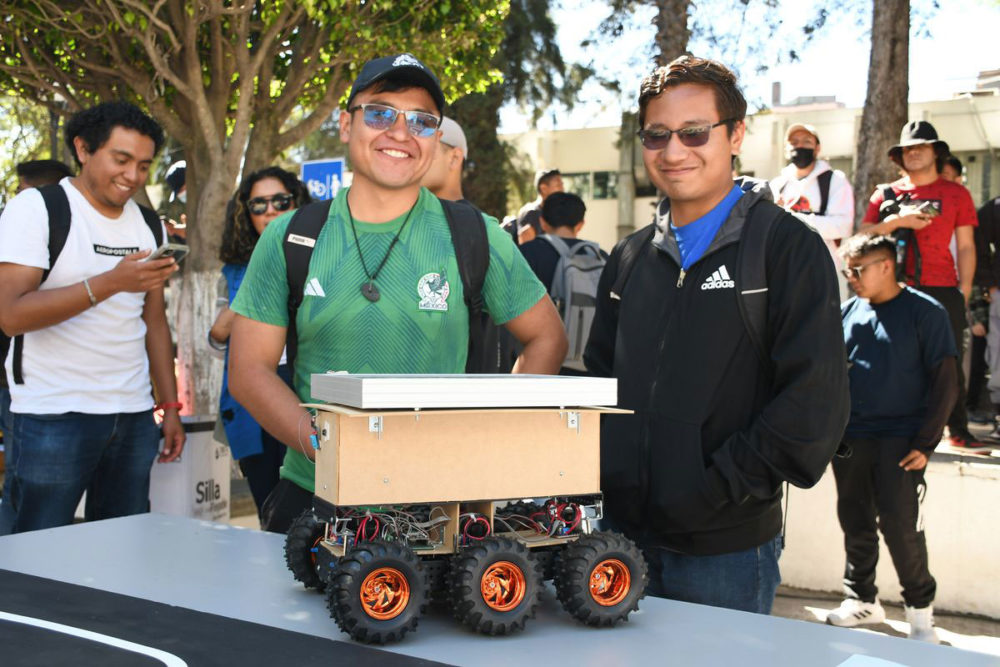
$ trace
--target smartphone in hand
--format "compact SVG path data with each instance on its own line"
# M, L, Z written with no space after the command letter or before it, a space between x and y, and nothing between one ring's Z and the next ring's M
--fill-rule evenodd
M186 245L166 242L155 250L147 257L143 261L147 261L164 258L173 258L178 263L184 258L189 251L189 247Z

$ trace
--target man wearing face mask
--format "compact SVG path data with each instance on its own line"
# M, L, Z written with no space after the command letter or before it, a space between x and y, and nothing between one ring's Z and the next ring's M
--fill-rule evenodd
M811 125L798 123L790 126L786 133L786 155L790 162L770 184L776 203L801 219L819 232L829 250L837 271L841 300L847 300L847 285L840 271L844 268L836 250L841 240L853 235L854 199L852 187L842 171L832 169L828 162L818 159L820 152L820 142L816 128Z

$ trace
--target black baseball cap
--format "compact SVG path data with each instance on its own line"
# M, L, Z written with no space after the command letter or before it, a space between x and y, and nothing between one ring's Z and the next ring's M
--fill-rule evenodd
M443 114L445 99L438 79L432 71L411 54L406 53L373 59L369 61L363 66L359 75L353 83L347 105L349 109L356 95L382 80L390 77L396 80L409 82L428 91L437 106L439 114Z

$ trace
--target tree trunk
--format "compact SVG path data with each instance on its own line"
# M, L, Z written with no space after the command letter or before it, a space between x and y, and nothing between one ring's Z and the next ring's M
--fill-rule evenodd
M244 159L243 175L246 176L258 170L272 165L279 151L275 148L276 140L281 127L281 122L269 115L256 121L252 131L250 135Z
M624 111L622 115L621 127L619 141L619 167L617 183L618 209L618 221L617 236L619 240L635 231L634 209L635 205L635 178L634 174L636 139L636 133L638 129L638 115L634 112Z
M505 167L505 153L495 130L499 125L499 109L503 102L503 91L501 85L493 85L484 93L468 95L457 100L451 107L451 113L464 131L469 148L470 159L463 174L463 191L466 198L485 212L502 220L507 210L507 175Z
M206 174L198 167L211 165L211 160L194 146L184 146L187 157L188 219L187 242L192 251L182 266L181 279L172 286L172 298L176 299L176 320L178 392L187 414L215 415L223 365L209 351L206 340L207 333L214 320L220 262L218 255L224 223L225 208L234 188L235 174L228 174L225 169L212 169Z
M910 0L873 0L872 41L867 92L857 143L854 185L856 208L855 222L859 221L866 210L870 196L877 184L896 180L899 168L887 157L887 149L898 142L899 132L908 119L908 46L910 22Z
M179 300L177 311L177 368L179 400L184 404L186 414L213 415L217 412L218 398L221 385L223 362L211 354L207 346L207 333L215 316L217 291L220 275L219 270L187 270L180 281Z
M657 14L654 21L657 31L655 39L659 52L657 59L657 65L661 66L666 65L676 58L686 53L691 34L689 23L689 11L692 4L691 0L656 0Z

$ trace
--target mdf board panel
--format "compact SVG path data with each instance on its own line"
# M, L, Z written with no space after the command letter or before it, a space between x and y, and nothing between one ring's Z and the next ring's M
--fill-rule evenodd
M320 448L315 454L315 495L332 504L338 505L339 477L337 463L338 450L337 443L340 436L340 420L345 419L345 415L320 409L316 412L316 426L319 434Z
M392 504L503 499L599 493L599 411L578 411L578 428L567 426L567 412L552 411L468 411L433 413L384 414L382 435L369 431L369 418L332 413L336 424L329 442L323 445L318 457L317 494L337 505ZM334 465L327 465L331 444L336 451Z

